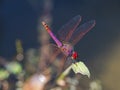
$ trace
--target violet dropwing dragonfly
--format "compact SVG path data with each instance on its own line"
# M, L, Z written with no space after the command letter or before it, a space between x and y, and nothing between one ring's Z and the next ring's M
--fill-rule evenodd
M74 50L74 46L81 40L84 35L92 29L95 25L95 20L92 20L85 23L79 26L79 25L81 21L81 17L82 16L78 15L74 17L69 21L68 22L68 23L63 26L62 27L58 32L58 36L55 36L47 24L43 21L42 23L44 27L47 31L53 40L55 41L56 45L54 44L51 45L54 46L58 48L59 53L54 53L56 54L55 56L61 52L64 54L64 62L66 58L68 58L72 59L72 62L76 62L76 60L78 56L77 52L75 51Z

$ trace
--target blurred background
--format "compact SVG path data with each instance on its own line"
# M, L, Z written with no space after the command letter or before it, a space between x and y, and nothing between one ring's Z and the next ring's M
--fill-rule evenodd
M50 42L54 43L50 38L41 25L41 20L45 20L49 25L52 29L52 31L56 34L61 27L63 25L73 17L77 15L82 15L82 24L90 20L96 20L96 24L94 28L87 34L80 41L76 46L75 44L75 49L79 54L79 56L83 62L87 65L91 73L91 78L89 79L84 78L79 79L79 83L80 87L77 89L50 89L52 85L48 84L48 89L44 90L120 90L120 69L119 71L120 65L120 24L120 0L11 0L0 0L0 69L1 73L5 72L5 75L1 75L0 86L3 90L23 90L20 87L24 86L24 83L32 74L34 78L41 68L41 63L43 64L44 57L43 53L49 53L45 51L49 50L43 46ZM14 64L17 70L9 69L14 67ZM43 89L30 89L33 90L43 90ZM15 85L9 85L15 83L14 82L18 83ZM73 72L71 77L75 77L74 76ZM2 77L5 76L7 77ZM47 76L50 77L52 76ZM26 90L28 89L23 89Z

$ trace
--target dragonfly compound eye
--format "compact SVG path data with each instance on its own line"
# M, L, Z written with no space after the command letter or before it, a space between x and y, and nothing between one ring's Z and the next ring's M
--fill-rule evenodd
M73 52L71 57L76 60L78 57L78 53L77 52Z

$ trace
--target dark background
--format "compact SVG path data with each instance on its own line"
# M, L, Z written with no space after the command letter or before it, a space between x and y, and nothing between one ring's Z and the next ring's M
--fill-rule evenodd
M86 35L76 47L80 49L80 52L89 56L92 54L100 53L101 49L104 49L109 46L111 42L112 42L117 38L118 38L120 31L119 32L120 24L119 26L120 17L119 19L120 13L120 1L118 0L74 0L76 1L70 0L54 0L53 3L53 9L51 13L53 18L53 22L52 27L55 32L64 24L73 17L79 14L82 16L82 23L92 19L96 19L96 25L94 29ZM1 0L0 3L0 55L9 58L13 56L16 52L15 47L15 40L18 38L22 40L23 44L24 50L26 50L30 48L37 48L39 47L37 34L38 32L37 28L38 24L38 20L41 14L42 14L43 6L43 0L34 0L34 4L29 2L33 0L11 0L13 1L7 0Z

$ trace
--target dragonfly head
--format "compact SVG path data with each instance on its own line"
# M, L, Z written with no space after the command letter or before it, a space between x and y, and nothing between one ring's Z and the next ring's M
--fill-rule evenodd
M73 50L71 57L72 59L76 60L78 57L78 53L74 51Z

